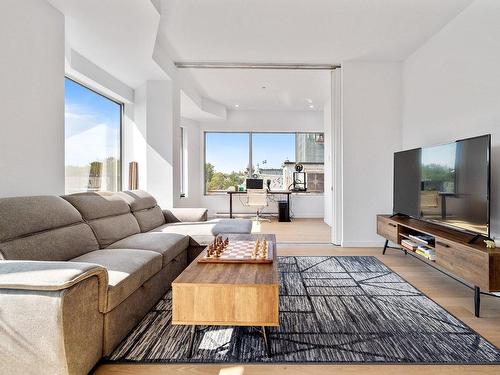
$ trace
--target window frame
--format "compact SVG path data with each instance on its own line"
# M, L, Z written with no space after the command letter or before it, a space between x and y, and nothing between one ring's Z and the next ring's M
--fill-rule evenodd
M188 161L186 157L187 155L187 149L188 147L187 142L186 131L185 127L181 125L180 128L180 189L179 194L180 192L180 198L185 198L188 196L186 186L189 190L189 184L187 179L188 177Z
M250 172L253 174L253 167L252 134L295 134L295 152L294 159L293 163L297 163L297 134L315 134L324 133L324 131L311 131L309 132L301 131L237 131L203 130L203 163L202 167L203 171L202 175L203 181L203 196L218 195L223 195L227 193L215 192L211 192L207 191L207 184L205 171L206 161L206 157L207 145L206 147L207 134L248 134L249 138L249 162L248 167L250 168ZM301 162L300 164L306 165L309 164L319 164L324 166L325 164L324 159L322 163L308 162ZM310 193L313 194L325 194L324 193Z
M124 111L125 103L119 101L103 93L98 90L93 88L86 84L81 81L67 75L65 75L65 79L67 79L80 86L94 93L119 105L120 109L120 115L119 122L120 120L119 131L119 153L120 157L118 170L119 172L117 188L117 192L123 191L123 158L124 154L123 145L123 127ZM66 193L66 178L65 180L65 195ZM64 130L66 132L66 120ZM66 147L65 149L65 158L66 156ZM66 163L65 166L66 169Z

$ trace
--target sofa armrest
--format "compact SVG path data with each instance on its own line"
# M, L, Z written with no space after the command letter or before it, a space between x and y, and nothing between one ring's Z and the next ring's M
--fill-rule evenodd
M167 223L186 222L198 222L207 221L208 215L208 210L205 208L175 208L167 210L163 210L164 215Z
M56 291L67 289L84 280L91 277L97 276L99 281L99 308L101 312L105 312L106 295L108 284L108 277L107 270L103 267L95 264L59 261L12 261L6 260L0 262L0 289L26 290L37 291Z
M87 374L100 359L103 352L103 338L104 314L108 280L107 270L97 265L86 263L39 261L0 261L0 309L1 313L0 336L0 361L3 367L1 372L12 374L41 374L54 375Z

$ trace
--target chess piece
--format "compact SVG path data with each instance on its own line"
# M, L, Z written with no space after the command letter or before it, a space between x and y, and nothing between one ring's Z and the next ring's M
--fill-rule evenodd
M264 238L263 242L262 253L262 257L263 259L267 258L267 242Z
M256 259L259 252L259 240L256 240L251 256L252 259Z
M214 256L215 250L214 245L212 244L210 244L207 250L208 257L210 257L210 258Z

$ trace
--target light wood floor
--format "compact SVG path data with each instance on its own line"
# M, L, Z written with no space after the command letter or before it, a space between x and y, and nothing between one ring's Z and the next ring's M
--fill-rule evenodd
M475 318L473 311L473 291L409 255L396 250L388 250L385 256L381 256L381 248L343 248L317 244L306 245L280 244L278 251L279 255L372 255L377 257L393 270L498 347L500 347L500 299L486 296L481 296L481 318ZM282 375L316 374L320 375L333 374L386 374L390 375L403 374L500 374L500 366L481 366L395 365L165 365L161 364L149 365L125 365L102 365L96 369L95 375L151 375L182 374L257 375L265 374ZM298 221L287 230L279 228L283 223L262 224L262 228L271 233L271 227L277 234L279 242L285 242L299 235L307 235L305 228L309 227L314 234L315 224L306 221L300 223L300 233L294 233L299 225Z
M313 243L330 243L331 233L330 227L321 219L295 219L291 222L287 223L274 220L271 223L265 222L256 223L254 220L252 231L254 233L272 233L276 235L277 242L281 243L286 242Z

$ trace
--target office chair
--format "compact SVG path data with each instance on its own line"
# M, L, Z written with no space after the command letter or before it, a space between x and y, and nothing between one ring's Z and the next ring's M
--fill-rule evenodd
M271 222L271 220L263 218L260 216L263 208L268 206L267 195L267 191L264 189L247 189L247 200L244 206L251 207L261 207L261 210L257 209L256 216L257 214L256 221L259 222L264 221Z

